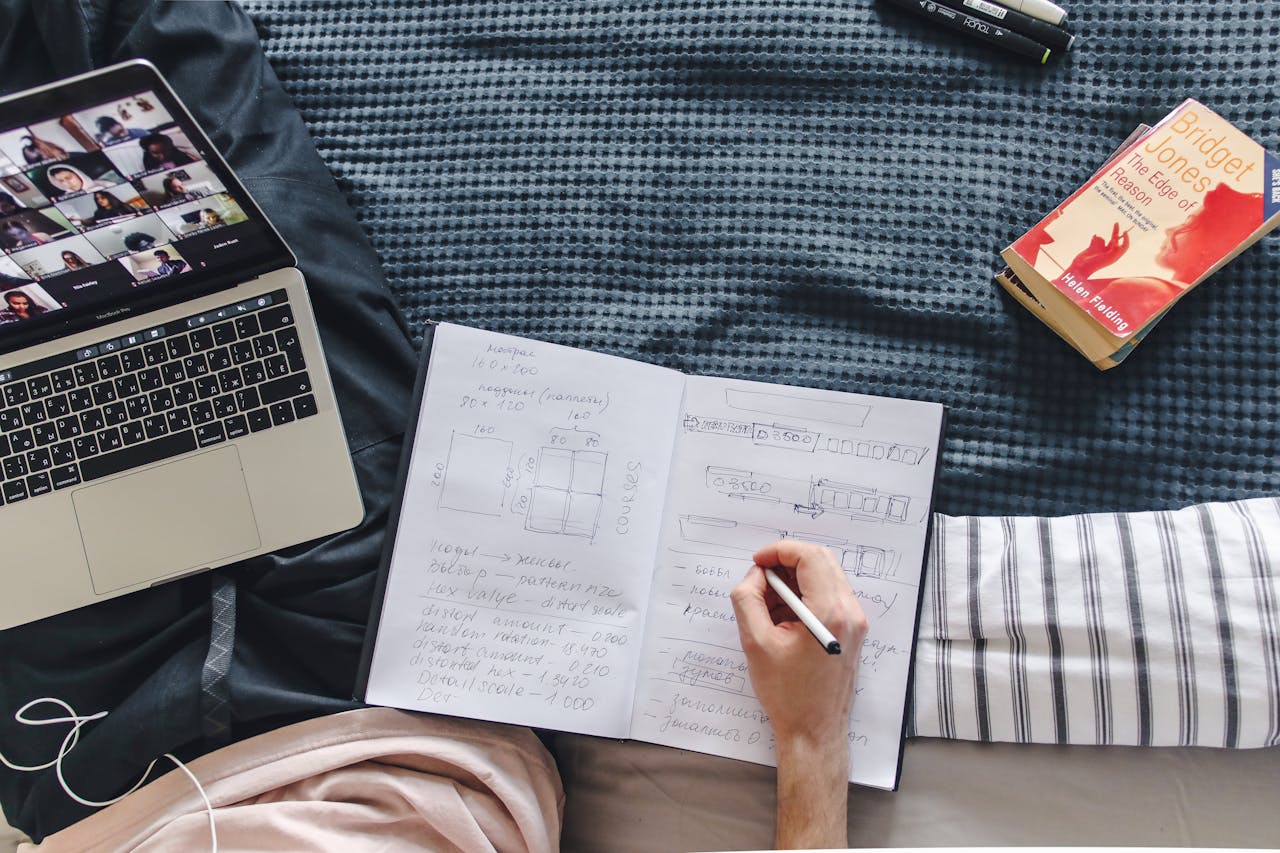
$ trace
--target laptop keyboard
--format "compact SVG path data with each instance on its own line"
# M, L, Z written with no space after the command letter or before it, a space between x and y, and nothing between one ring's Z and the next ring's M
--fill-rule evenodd
M317 414L317 407L286 292L282 290L0 372L0 507L272 428Z

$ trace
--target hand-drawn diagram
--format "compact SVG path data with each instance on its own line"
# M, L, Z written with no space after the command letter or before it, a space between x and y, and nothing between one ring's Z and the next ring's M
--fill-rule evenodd
M828 513L844 516L852 520L872 522L906 523L912 500L909 496L883 493L873 488L843 483L825 478L798 479L714 466L706 468L706 486L734 500L790 504L794 512L814 519Z
M505 511L523 518L524 529L534 532L576 536L594 540L604 500L607 453L570 446L576 444L596 447L599 443L597 433L556 428L550 431L550 446L539 447L535 453L521 454L516 462L515 444L502 438L453 433L440 484L439 508L499 518Z
M748 391L735 389L725 389L726 404L731 408L773 415L780 415L862 428L873 409L870 405L846 401L818 400L787 393Z
M820 451L855 456L870 461L885 461L914 466L923 462L929 452L927 447L871 438L849 438L787 423L755 421L747 422L718 417L707 417L689 413L681 422L686 431L708 433L747 439L757 446L779 448L808 453ZM727 407L739 410L833 424L846 428L863 429L873 410L872 405L840 401L816 400L791 394L745 391L726 388L725 397Z
M800 539L827 546L834 551L843 569L859 577L892 580L896 578L899 560L897 552L884 548L862 545L846 540L815 533L786 530L743 523L728 519L704 516L681 515L679 519L681 536L685 542L706 544L750 555L760 543L778 539Z
M438 507L470 513L495 516L500 514L503 508L513 447L512 442L492 437L482 437L452 433L446 472L438 502ZM456 468L458 472L457 477L449 477L448 473Z
M562 534L594 538L603 501L605 472L607 455L600 451L560 449L544 447L540 449L531 496L530 506L525 522L525 528L531 531Z

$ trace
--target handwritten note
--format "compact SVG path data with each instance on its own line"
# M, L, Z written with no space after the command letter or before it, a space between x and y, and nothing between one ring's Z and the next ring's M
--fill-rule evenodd
M758 548L780 537L803 539L828 545L845 569L871 621L848 738L855 781L888 788L895 780L942 411L938 405L681 374L642 363L458 326L436 328L365 698L377 704L606 736L629 737L763 763L774 763L769 722L752 691L728 596Z
M452 325L437 327L366 697L375 704L617 737L626 736L666 481L683 379L678 373L631 361Z
M775 764L769 722L751 690L728 597L745 574L755 549L784 536L827 544L843 566L872 624L864 650L849 737L853 781L890 789L896 781L901 732L941 415L939 406L702 377L689 378L650 613L632 729L635 738L768 764Z

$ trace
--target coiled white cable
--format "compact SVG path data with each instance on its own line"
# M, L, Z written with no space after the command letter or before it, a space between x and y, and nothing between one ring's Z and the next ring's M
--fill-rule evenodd
M0 752L0 762L10 769L21 772L35 772L54 767L60 785L66 794L77 803L89 807L105 807L120 801L142 787L158 759L152 761L136 784L122 795L105 801L93 801L80 796L71 789L64 776L63 760L78 743L81 729L85 724L105 717L108 712L104 711L88 716L78 715L68 703L58 698L44 697L29 702L20 708L14 715L16 721L24 725L41 726L69 723L72 727L64 738L57 755L50 761L40 765L26 766L15 764ZM202 785L185 764L172 754L166 752L163 757L168 758L191 779L204 803L209 819L213 853L217 853L218 845L215 821L211 803ZM46 703L54 704L65 710L67 716L39 718L27 717L27 711Z

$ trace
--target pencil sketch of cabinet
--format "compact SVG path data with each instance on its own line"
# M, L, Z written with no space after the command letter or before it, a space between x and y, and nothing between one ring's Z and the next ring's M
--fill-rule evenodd
M540 449L525 528L532 531L594 538L603 501L606 454L598 451L551 448Z

